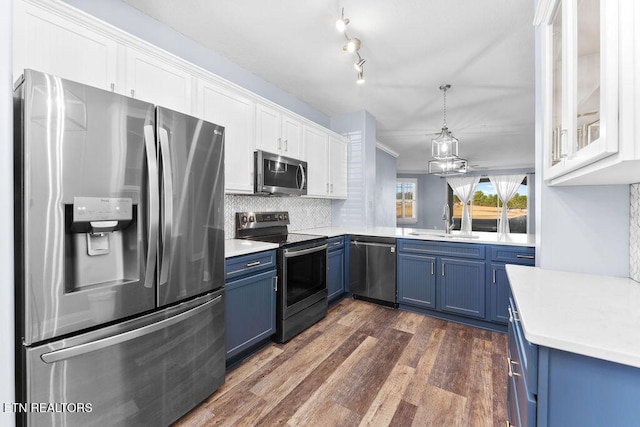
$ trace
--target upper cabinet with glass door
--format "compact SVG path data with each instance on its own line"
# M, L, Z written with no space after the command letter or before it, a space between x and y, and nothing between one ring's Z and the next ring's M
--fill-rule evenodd
M640 158L640 153L634 130L634 120L626 118L635 108L636 100L632 90L635 84L633 56L638 49L637 32L633 30L640 5L636 6L634 0L539 0L535 22L542 27L542 44L541 64L543 68L542 96L544 111L542 127L544 146L544 178L548 185L575 185L627 183L640 181L640 166L636 163Z

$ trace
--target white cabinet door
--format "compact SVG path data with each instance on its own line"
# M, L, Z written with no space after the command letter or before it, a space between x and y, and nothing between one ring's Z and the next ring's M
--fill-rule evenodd
M303 148L302 127L302 123L298 120L283 113L282 118L282 149L281 153L285 156L294 158L300 160L305 160Z
M345 138L334 135L330 135L329 138L329 164L328 162L330 179L330 198L347 198L347 183L348 147L348 142Z
M327 133L313 127L304 125L303 130L303 135L307 159L308 174L307 195L314 197L328 197L329 193L329 186L328 167L327 163L328 157L328 138Z
M280 154L283 146L281 130L282 130L282 124L281 126L282 117L281 113L277 110L261 104L256 104L256 148L258 148L273 153Z
M174 64L170 60L149 54L134 47L128 47L126 57L126 90L125 95L130 96L187 114L192 114L192 75L184 69Z
M254 101L230 90L226 89L215 83L204 80L198 80L198 103L197 114L204 119L225 127L225 192L235 194L242 193L253 194L254 107Z
M300 160L304 160L303 137L302 122L278 109L258 103L256 106L256 147L265 151L293 158Z
M25 68L37 70L106 90L111 90L116 81L117 53L117 43L106 36L83 25L77 20L63 17L56 9L47 10L16 0L14 15L14 81L20 76Z

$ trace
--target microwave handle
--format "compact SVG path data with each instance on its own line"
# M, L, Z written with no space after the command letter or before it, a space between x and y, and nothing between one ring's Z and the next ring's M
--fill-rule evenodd
M301 178L301 183L298 182L298 174L296 174L296 184L301 191L304 187L306 182L306 175L305 170L302 164L298 164L298 171L300 172Z

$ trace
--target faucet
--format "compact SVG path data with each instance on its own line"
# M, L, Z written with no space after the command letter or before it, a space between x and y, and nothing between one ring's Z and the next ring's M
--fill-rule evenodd
M451 234L451 230L453 229L454 225L453 218L450 212L449 204L445 203L443 209L442 220L446 223L444 224L445 234Z

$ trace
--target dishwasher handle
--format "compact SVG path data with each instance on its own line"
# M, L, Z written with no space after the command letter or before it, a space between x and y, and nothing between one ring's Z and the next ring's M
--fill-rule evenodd
M379 247L383 247L390 248L391 252L395 252L396 248L396 244L378 243L370 242L366 242L355 240L353 240L350 242L356 246L366 246Z

